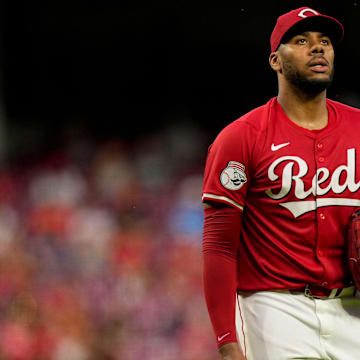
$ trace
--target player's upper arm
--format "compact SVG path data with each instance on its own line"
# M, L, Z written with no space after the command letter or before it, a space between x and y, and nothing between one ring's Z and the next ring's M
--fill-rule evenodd
M221 203L235 208L242 211L245 203L245 199L251 176L251 155L254 138L254 130L246 122L240 121L236 121L224 129L217 137L209 149L205 170L204 183L202 199L204 203Z

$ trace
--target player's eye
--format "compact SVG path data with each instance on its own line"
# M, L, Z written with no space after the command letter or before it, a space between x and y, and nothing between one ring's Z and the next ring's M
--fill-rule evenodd
M325 45L329 45L329 40L325 39L322 39L321 42L321 44Z
M295 42L300 45L306 44L306 39L304 38L300 38L302 39L299 39Z

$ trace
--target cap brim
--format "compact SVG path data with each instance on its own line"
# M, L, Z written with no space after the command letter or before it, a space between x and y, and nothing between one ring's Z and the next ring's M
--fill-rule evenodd
M338 44L343 39L344 33L344 29L342 25L339 21L334 18L324 15L320 15L318 16L313 16L305 18L297 23L288 30L281 39L280 44L285 43L291 39L294 35L300 34L307 31L318 31L324 33L324 35L329 36L333 44Z

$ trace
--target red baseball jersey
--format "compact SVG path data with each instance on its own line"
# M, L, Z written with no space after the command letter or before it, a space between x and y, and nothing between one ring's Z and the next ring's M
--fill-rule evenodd
M307 284L317 284L330 288L346 286L350 280L345 260L344 243L347 225L354 209L360 206L360 153L360 110L331 100L326 100L329 117L328 125L323 130L311 131L298 126L289 119L278 102L277 98L272 98L268 103L246 114L223 129L209 148L204 177L203 201L221 202L233 206L243 213L238 259L238 289L248 291L298 288Z

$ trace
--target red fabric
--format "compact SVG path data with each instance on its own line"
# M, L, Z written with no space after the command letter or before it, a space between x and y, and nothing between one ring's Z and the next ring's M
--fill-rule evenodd
M203 194L203 201L212 201L243 209L240 241L238 255L238 289L244 291L257 291L275 289L296 289L312 283L330 289L347 286L350 279L345 257L345 235L351 214L359 207L360 177L358 170L360 166L360 110L327 99L329 119L328 126L318 133L298 126L288 118L277 99L273 98L265 105L249 112L223 129L210 147L206 163ZM227 183L227 175L232 182Z
M220 208L215 208L211 207L205 209L205 215L203 239L203 276L205 297L210 317L215 333L218 347L230 342L237 342L235 323L235 313L236 297L237 277L236 268L238 243L240 238L241 214L238 210L227 206Z

